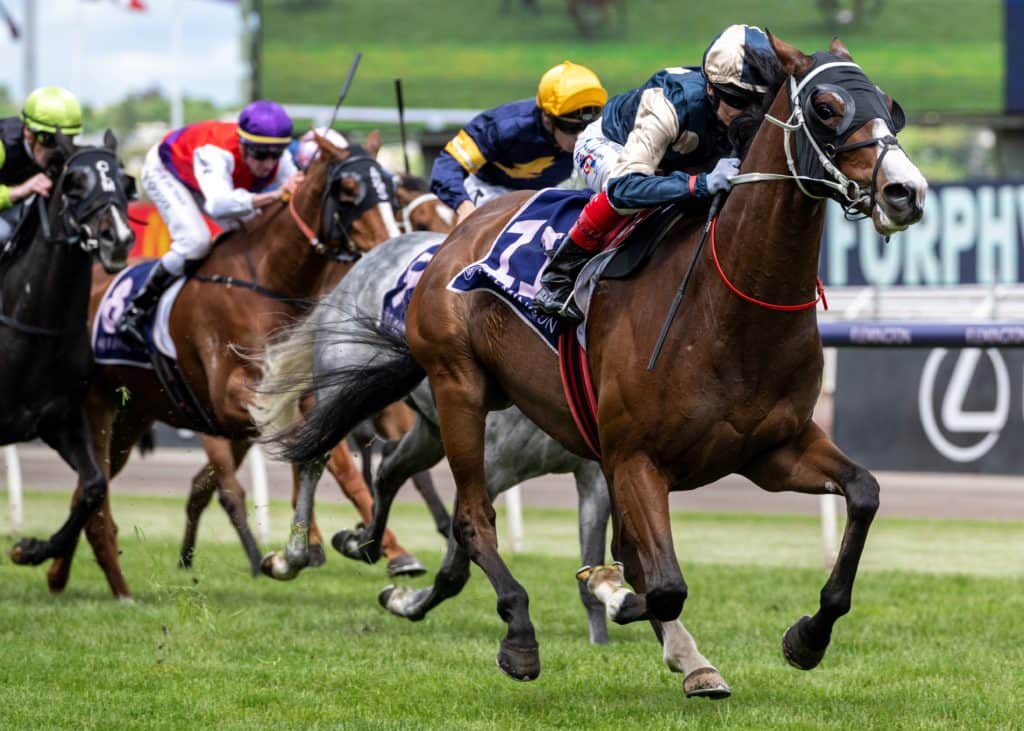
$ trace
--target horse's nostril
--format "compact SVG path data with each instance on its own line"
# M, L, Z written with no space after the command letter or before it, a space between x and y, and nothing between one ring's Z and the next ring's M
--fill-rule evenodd
M885 186L883 193L888 203L894 207L902 209L914 207L916 196L914 189L911 187L901 183L893 183Z

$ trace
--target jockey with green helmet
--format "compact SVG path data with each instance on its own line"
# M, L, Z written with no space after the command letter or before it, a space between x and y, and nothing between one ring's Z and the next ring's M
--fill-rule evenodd
M78 101L71 92L59 87L49 86L34 90L27 98L19 115L0 120L0 242L8 241L21 215L23 201L33 195L48 196L54 182L45 173L57 150L57 133L72 137L82 132L82 112Z

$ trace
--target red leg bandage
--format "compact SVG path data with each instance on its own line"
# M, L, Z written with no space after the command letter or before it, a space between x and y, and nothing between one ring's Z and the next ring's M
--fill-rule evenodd
M612 207L604 191L593 196L581 211L577 221L569 232L569 237L577 246L590 253L596 253L602 249L607 235L627 216L619 213Z

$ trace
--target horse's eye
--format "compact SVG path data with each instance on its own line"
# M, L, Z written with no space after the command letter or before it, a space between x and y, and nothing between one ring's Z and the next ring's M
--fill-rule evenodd
M824 120L828 120L835 116L835 113L829 105L825 103L819 103L814 106L814 110L819 119Z

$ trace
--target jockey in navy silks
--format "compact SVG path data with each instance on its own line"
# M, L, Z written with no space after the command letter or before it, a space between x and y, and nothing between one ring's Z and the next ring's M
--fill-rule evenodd
M203 212L224 229L234 228L241 221L255 216L264 207L289 198L303 180L286 148L291 144L292 122L285 110L275 102L260 100L250 103L241 113L238 122L206 121L192 124L171 132L147 153L142 172L143 187L159 211L171 234L170 250L163 255L146 282L129 304L117 325L118 332L144 345L143 324L152 314L161 295L184 273L186 262L204 258L210 250L212 239Z
M458 221L462 220L480 204L510 190L537 190L558 185L570 177L573 169L572 153L578 134L599 115L607 99L607 94L595 73L586 67L566 61L548 70L540 80L536 99L526 99L510 102L477 115L450 140L436 160L432 170L431 191L456 212Z
M669 67L654 74L644 85L610 99L599 117L580 134L574 150L574 164L590 189L596 191L543 274L540 290L534 304L535 309L574 321L582 317L572 298L576 277L586 262L603 247L606 235L626 217L639 210L685 200L707 198L730 187L730 179L738 173L739 159L726 156L725 131L729 124L748 106L761 103L769 85L765 70L779 66L766 34L755 26L735 25L727 27L706 49L701 68ZM691 175L682 170L697 168L711 171Z

